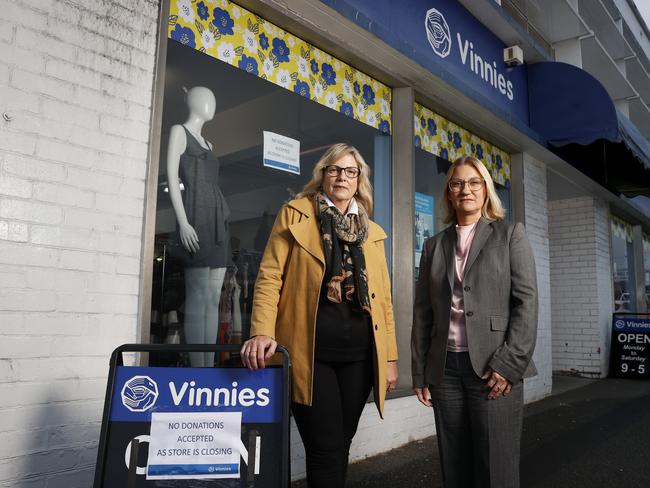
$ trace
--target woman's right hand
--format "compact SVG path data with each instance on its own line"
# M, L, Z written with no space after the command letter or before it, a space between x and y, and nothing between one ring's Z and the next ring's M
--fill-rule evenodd
M414 390L416 394L419 401L424 405L428 407L432 407L432 404L430 392L428 388L426 387L421 388L417 387Z
M179 223L179 233L181 242L185 249L190 252L195 253L200 249L199 244L199 240L196 232L194 228L188 223Z
M277 342L269 336L263 335L259 335L251 338L244 343L240 351L241 358L243 365L252 371L256 370L259 368L265 368L265 361L272 357L277 347Z

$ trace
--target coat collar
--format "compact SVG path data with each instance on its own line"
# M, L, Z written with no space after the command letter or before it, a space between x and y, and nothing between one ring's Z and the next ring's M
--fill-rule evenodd
M323 263L325 263L324 251L322 241L318 227L316 214L314 204L312 199L308 197L302 197L288 202L287 205L302 214L292 222L289 226L290 231L297 243L304 248L317 259ZM386 234L380 226L369 220L368 237L366 243L381 241L387 238Z
M465 274L466 274L478 256L492 232L492 221L482 216L477 225L465 266ZM456 224L454 223L445 230L445 235L443 239L443 248L445 255L447 266L447 273L449 284L453 291L455 276L455 248L457 239Z

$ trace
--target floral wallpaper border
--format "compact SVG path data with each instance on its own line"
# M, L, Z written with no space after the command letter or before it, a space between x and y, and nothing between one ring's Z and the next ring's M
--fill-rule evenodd
M490 172L495 182L508 188L510 187L510 158L509 154L450 121L422 105L414 103L414 145L430 153L447 160L452 161L464 155L475 156L484 163Z
M611 230L613 235L625 240L626 242L631 243L633 239L632 225L621 219L613 215L610 215L611 223Z
M171 0L168 30L169 38L321 104L375 128L386 134L391 134L391 89L347 64L228 0Z

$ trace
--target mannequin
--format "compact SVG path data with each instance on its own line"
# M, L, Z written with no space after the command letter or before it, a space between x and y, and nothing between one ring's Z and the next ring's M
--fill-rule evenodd
M226 268L230 260L230 239L228 221L230 211L219 185L219 162L212 150L212 146L201 134L204 123L213 119L216 108L216 100L212 91L204 87L194 87L187 91L186 100L190 114L184 124L171 126L167 157L167 173L170 199L177 219L178 236L181 246L181 256L185 269L185 289L186 293L184 330L187 344L216 344L219 322L219 301ZM191 367L212 367L215 353L190 353ZM181 193L179 175L185 191Z

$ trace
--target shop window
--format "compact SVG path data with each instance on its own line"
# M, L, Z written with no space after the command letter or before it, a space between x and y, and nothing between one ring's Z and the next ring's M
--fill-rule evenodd
M508 154L419 104L415 104L414 111L415 179L415 230L415 251L414 260L417 280L422 246L425 240L439 232L447 226L442 220L442 210L443 184L452 161L464 155L471 155L481 160L490 171L495 182L496 189L506 211L506 219L510 219L510 159Z
M156 220L155 255L152 296L152 342L239 343L248 337L254 286L260 260L276 215L283 204L298 194L311 177L314 164L332 143L347 142L358 148L371 169L375 203L374 219L390 234L391 195L390 190L390 89L230 2L209 11L198 10L200 3L190 5L193 10L171 11L166 63ZM192 352L188 357L172 359L196 366L212 366L213 355Z
M632 226L614 216L611 216L611 230L613 274L614 296L614 312L636 312L636 300L633 253L632 234Z

